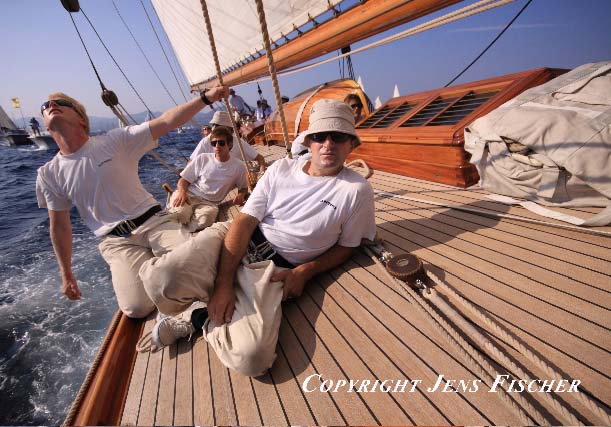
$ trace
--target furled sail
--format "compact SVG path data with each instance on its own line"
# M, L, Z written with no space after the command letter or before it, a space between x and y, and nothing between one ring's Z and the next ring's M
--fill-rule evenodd
M268 29L271 40L279 45L273 50L277 70L286 69L438 10L461 0L371 0L359 3L342 13L337 13L325 22L315 25L314 29L298 36L297 31L313 19L338 6L341 0L265 0L264 5ZM224 82L233 85L253 80L267 74L267 60L264 55L259 21L254 0L218 0L207 2ZM216 77L215 66L206 31L200 0L151 0L192 88L197 90L200 86L213 84Z

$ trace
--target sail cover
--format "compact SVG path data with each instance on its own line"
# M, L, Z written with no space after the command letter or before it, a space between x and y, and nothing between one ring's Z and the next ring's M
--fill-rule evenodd
M169 38L173 48L191 86L208 80L216 76L215 64L210 47L200 0L151 0L156 12ZM234 66L264 48L255 2L251 0L209 0L207 4L220 63L221 71ZM306 24L311 18L326 12L329 8L341 2L341 0L264 0L264 6L269 35L272 41L281 40L283 36Z

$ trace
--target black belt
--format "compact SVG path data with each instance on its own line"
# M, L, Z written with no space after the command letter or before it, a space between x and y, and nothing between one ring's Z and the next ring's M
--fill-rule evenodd
M271 245L265 237L258 226L257 226L254 231L249 244L248 250L250 255L254 256L258 260L272 260L277 267L292 268L296 267L291 263L289 262L274 250Z
M155 205L148 210L143 214L136 218L129 220L125 220L120 223L107 234L112 235L122 237L129 237L134 230L141 225L151 217L162 210L161 206Z

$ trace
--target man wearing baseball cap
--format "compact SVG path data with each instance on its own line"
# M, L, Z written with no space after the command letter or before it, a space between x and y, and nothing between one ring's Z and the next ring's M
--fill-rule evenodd
M273 365L281 318L281 302L289 298L299 297L308 281L314 276L344 263L364 238L373 240L375 236L374 194L371 186L361 175L343 166L348 154L361 143L355 131L353 113L348 105L340 101L324 99L313 104L304 143L311 149L312 159L280 159L271 166L260 180L240 213L231 223L217 223L203 231L191 245L179 248L156 261L156 265L143 267L140 273L146 288L159 308L173 315L187 309L193 300L200 306L207 302L207 308L191 309L176 317L164 318L154 329L157 346L168 345L202 327L209 345L226 366L248 376L258 376ZM197 275L199 271L216 267L219 259L216 280L205 283Z
M260 154L252 147L247 143L242 140L242 146L246 160L249 161L255 161L259 164L260 172L266 171L267 166L264 157ZM224 111L216 111L210 122L212 129L219 126L226 127L232 134L234 133L232 123L228 113ZM200 154L209 153L214 153L214 148L210 143L210 137L208 136L202 138L191 155L189 161L191 161ZM237 137L233 135L233 140L232 148L230 152L231 156L241 161L242 157L238 145Z

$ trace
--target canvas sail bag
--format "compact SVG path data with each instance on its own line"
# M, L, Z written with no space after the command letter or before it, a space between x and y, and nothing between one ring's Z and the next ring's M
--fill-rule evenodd
M525 199L549 206L590 206L607 207L603 211L581 224L589 226L603 226L611 223L611 62L602 62L581 66L540 86L528 90L485 116L478 119L465 129L465 150L472 154L471 161L478 169L481 187L491 192Z

